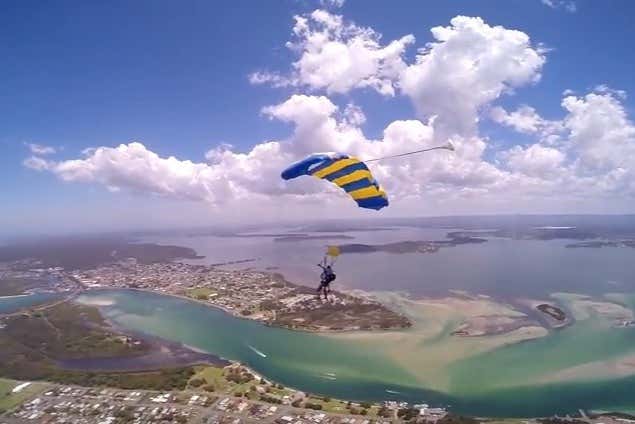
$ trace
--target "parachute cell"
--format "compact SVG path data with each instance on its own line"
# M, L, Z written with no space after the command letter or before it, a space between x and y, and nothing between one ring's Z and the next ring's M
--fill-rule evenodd
M327 180L341 188L357 203L359 207L378 210L389 205L386 194L380 187L365 164L358 159L344 154L336 153L325 153L323 154L314 154L290 166L282 172L281 177L286 180L293 179L303 175L308 175Z

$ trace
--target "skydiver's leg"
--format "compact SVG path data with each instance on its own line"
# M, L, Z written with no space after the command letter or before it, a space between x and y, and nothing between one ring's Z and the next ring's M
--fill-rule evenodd
M322 291L323 291L325 287L324 282L325 281L321 281L320 284L320 285L317 289L317 295L318 301L321 297Z

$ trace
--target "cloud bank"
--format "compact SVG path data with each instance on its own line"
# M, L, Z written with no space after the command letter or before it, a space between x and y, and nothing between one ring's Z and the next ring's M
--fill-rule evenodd
M438 145L451 140L457 150L453 153L444 151L373 163L373 172L389 194L393 206L408 205L410 214L420 212L417 205L429 202L469 205L469 200L490 201L496 205L520 202L551 206L562 203L584 205L620 200L635 199L635 128L624 107L625 93L600 85L586 95L565 94L562 100L562 118L546 121L533 106L521 104L511 112L495 104L504 96L513 96L515 89L539 84L548 53L523 32L489 24L477 17L455 16L448 25L431 28L432 40L418 48L412 62L405 59L406 50L415 47L415 37L409 34L385 43L379 33L321 9L295 18L292 38L287 45L297 57L287 72L258 71L249 76L251 83L292 87L304 94L294 94L281 103L262 107L263 117L292 124L293 132L287 139L260 142L244 154L227 145L216 146L198 161L159 156L138 141L111 147L103 146L85 151L81 158L59 161L46 160L36 151L23 164L37 171L49 172L64 181L100 184L112 191L126 190L136 193L206 202L214 207L233 202L272 202L296 205L305 201L321 204L340 202L354 209L346 197L331 186L310 178L288 182L281 181L279 173L287 164L313 152L340 151L365 159L387 156ZM353 103L339 106L329 96L336 94L351 94L358 90L371 90L386 98L402 96L411 100L416 118L389 122L378 139L367 137L362 128L366 118L362 109ZM481 121L488 120L532 140L518 145L511 140L503 147L496 147L478 131Z

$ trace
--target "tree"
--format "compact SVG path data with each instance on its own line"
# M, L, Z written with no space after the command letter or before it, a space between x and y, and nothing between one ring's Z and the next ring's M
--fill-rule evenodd
M205 384L205 380L204 379L196 378L194 379L192 379L189 384L193 387L197 388Z

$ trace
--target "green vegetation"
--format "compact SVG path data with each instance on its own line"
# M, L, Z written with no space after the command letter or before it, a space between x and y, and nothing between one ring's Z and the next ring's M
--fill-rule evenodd
M46 310L34 313L15 316L5 320L6 327L0 334L0 345L4 346L0 354L0 372L8 365L16 361L20 362L20 356L27 356L32 360L40 362L52 359L62 360L78 358L90 358L139 355L146 352L147 346L140 344L132 344L128 342L128 338L114 333L105 322L97 308L66 302Z
M316 329L327 328L333 330L340 330L350 327L358 327L362 329L381 329L406 328L411 326L410 321L405 317L392 311L378 303L365 303L355 302L354 298L350 297L348 304L323 304L320 308L297 311L278 310L274 325L290 328L301 328ZM266 309L263 301L259 307Z
M242 367L226 367L224 375L225 379L238 385L242 385L251 381L254 380L254 376L249 371Z
M192 383L195 382L201 381L204 383L200 386L203 390L210 391L221 391L226 389L231 384L225 379L223 374L224 370L221 368L210 366L198 366L193 369L195 369L195 373L189 381L189 386L196 388L198 383Z
M0 333L0 376L22 380L45 380L87 386L106 386L133 389L163 390L184 389L195 372L192 367L164 369L160 371L117 373L71 371L58 368L56 360L142 355L147 352L148 346L142 343L138 344L130 343L127 337L114 333L103 319L97 308L65 302L49 309L33 314L24 314L8 318L3 322L7 325Z
M5 411L9 410L20 404L26 400L45 390L49 386L44 383L33 383L19 392L17 393L12 393L12 390L21 383L12 380L0 379L0 414Z
M405 421L408 421L413 419L419 416L419 410L415 408L402 408L397 411L397 416L401 419ZM450 424L450 422L446 423Z
M239 366L230 366L222 368L211 366L197 366L194 373L188 383L189 388L201 389L210 392L219 391L236 395L245 393L248 397L256 397L254 391L250 390L254 383L254 377L246 368Z
M0 246L0 261L11 261L34 258L41 261L41 267L54 267L59 266L70 269L83 269L94 268L103 264L132 257L145 264L170 261L178 258L195 259L201 259L193 249L184 247L149 243L132 243L125 239L109 238L91 238L72 239L62 238L49 240L45 242L39 241L31 243L22 243L14 245Z
M473 418L459 415L455 415L450 413L436 422L439 424L478 424L481 422ZM573 421L567 421L570 423Z
M208 300L209 296L216 293L216 291L212 289L205 287L202 287L193 289L187 291L187 296L198 300Z
M553 318L558 321L563 321L566 319L566 315L564 311L563 311L559 308L555 306L547 304L541 304L536 307L536 308L542 312L552 317Z
M319 405L319 409L326 412L339 413L346 413L351 412L347 409L350 409L347 403L343 401L327 397L323 397L315 395L311 395L306 399L305 407L309 408L308 404Z
M85 386L97 386L114 387L132 390L136 389L151 390L182 390L186 388L188 382L195 372L192 367L186 367L182 368L169 368L158 371L138 372L116 373L64 371L62 370L53 371L47 379L66 384L71 384Z

